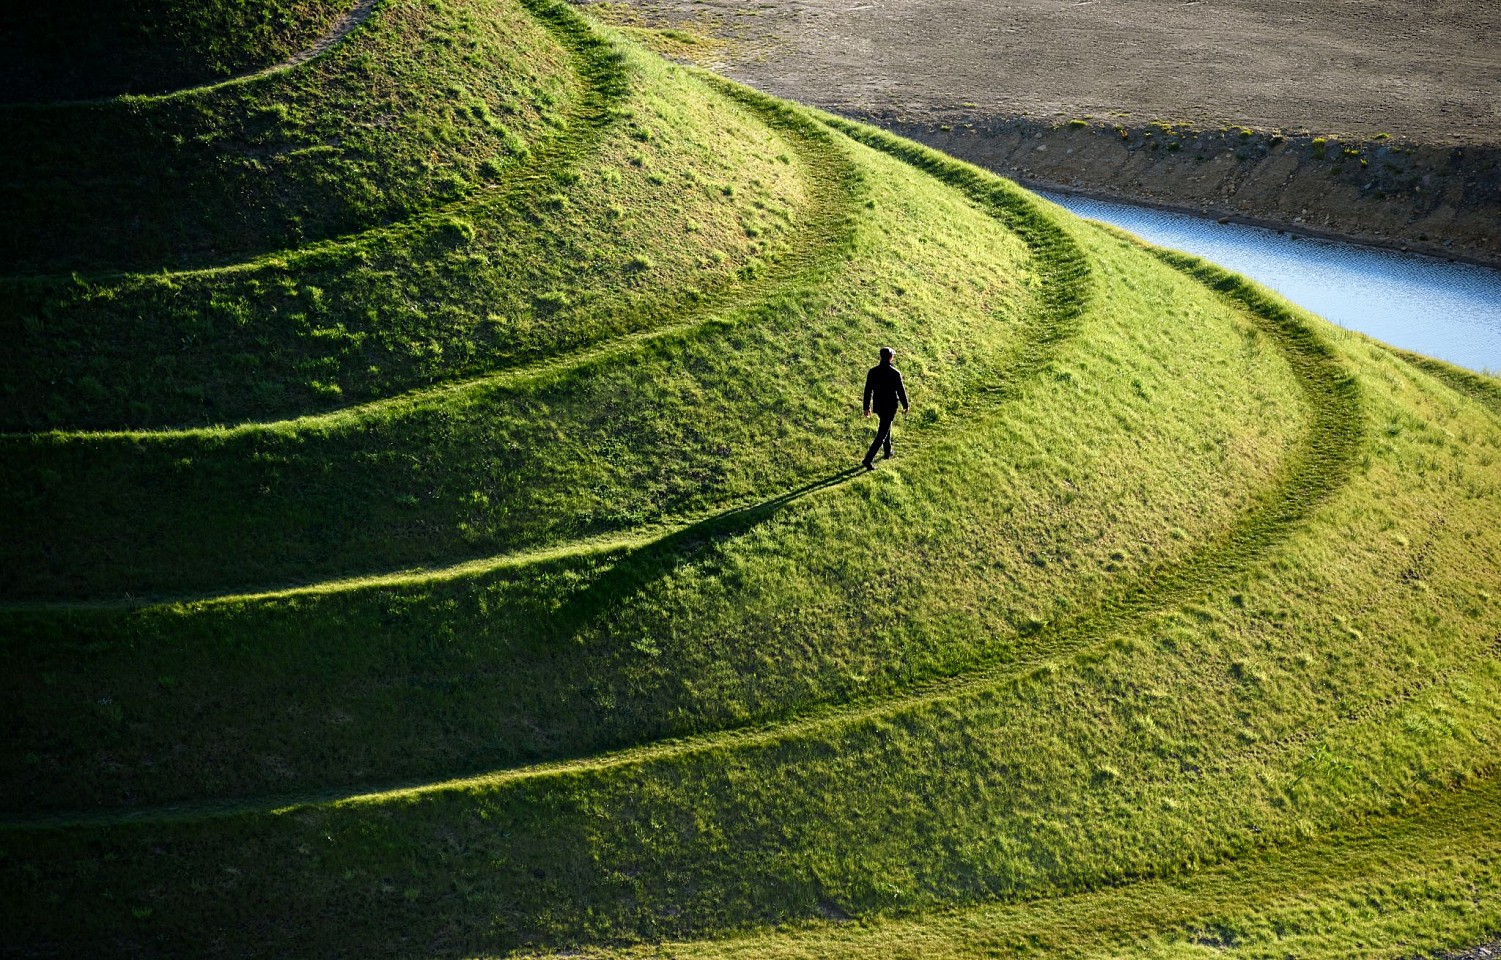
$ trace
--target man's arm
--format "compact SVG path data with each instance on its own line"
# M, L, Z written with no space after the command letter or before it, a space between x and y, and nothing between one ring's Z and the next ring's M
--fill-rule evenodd
M898 372L896 385L898 397L902 405L903 411L906 412L909 408L908 398L905 392L902 375Z
M863 399L863 409L866 416L870 414L872 399L875 388L874 370L868 372L865 384Z

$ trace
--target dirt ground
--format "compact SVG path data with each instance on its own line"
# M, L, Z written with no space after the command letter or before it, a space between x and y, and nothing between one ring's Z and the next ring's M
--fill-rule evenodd
M728 74L767 91L842 112L892 112L908 120L965 107L993 116L1133 118L1138 121L1186 122L1199 127L1230 124L1362 138L1381 133L1431 144L1501 144L1501 4L1478 0L632 0L630 5L657 19L705 23L742 42L729 48L723 67Z
M1448 257L1501 265L1501 3L1474 0L711 0L631 0L593 5L607 19L650 27L678 26L725 41L702 48L692 59L760 89L877 123L1028 184L1209 214L1308 234L1340 237Z

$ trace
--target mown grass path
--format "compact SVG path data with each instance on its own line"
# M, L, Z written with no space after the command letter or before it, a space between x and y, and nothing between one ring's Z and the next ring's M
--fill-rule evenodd
M362 24L370 15L380 0L363 0L335 23L328 33L312 45L276 64L248 76L256 76L260 74L293 68L311 60L327 51L340 42L351 32Z
M505 176L525 168L526 152L583 124L580 49L559 34L581 28L535 0L460 0L452 7L421 10L403 1L360 5L342 37L279 65L221 82L154 95L2 106L14 133L3 156L17 173L2 186L17 210L3 239L0 289L24 302L45 284L64 297L98 281L190 278L307 260L309 253L328 253L355 239L373 240L405 223L430 222L435 207L451 211L494 194ZM435 63L421 48L420 31L447 28L456 17L480 15L496 22L525 9L525 31L497 50L493 30L479 40L496 62ZM505 48L528 51L537 71L536 108L511 115L498 77L516 71L519 60L506 60ZM458 112L432 90L470 88L508 116L505 128L490 113ZM360 71L386 57L425 81L397 93ZM444 129L444 142L426 157L402 149L402 132L434 124ZM423 163L464 171L448 179L434 177ZM403 119L393 124L376 106L385 103Z
M90 106L126 99L138 101L149 100L161 100L199 95L217 89L253 81L269 75L295 68L310 61L332 49L368 19L382 0L361 0L330 26L326 33L307 47L275 63L255 70L206 83L153 94L123 94L112 96L48 102L35 105L46 108L62 106ZM3 106L32 105L34 104L3 104Z
M1177 876L1139 879L1061 895L935 911L916 917L862 918L860 923L818 923L733 938L666 942L643 948L584 948L580 957L728 958L954 958L1043 955L1087 958L1160 957L1175 949L1199 956L1206 948L1235 949L1237 955L1429 956L1424 946L1489 940L1495 928L1485 923L1496 907L1466 903L1478 879L1495 877L1501 833L1476 832L1475 825L1501 818L1501 781L1493 775L1422 807L1375 819L1311 841L1263 850L1256 856ZM1380 938L1365 939L1360 955L1341 949L1337 918L1354 904L1383 904L1395 886L1404 892L1402 910L1381 910ZM519 957L555 956L523 950Z
M531 149L518 169L511 170L503 189L442 204L410 218L308 243L294 248L260 253L248 259L150 273L179 281L251 272L272 268L282 270L325 261L357 243L380 239L413 241L422 234L439 228L458 213L480 213L534 189L554 171L585 155L620 118L611 110L630 95L630 77L620 54L605 40L546 0L518 0L568 53L583 88L582 96L566 107L556 132ZM301 59L238 78L162 95L131 98L140 102L200 95L226 85L244 83L306 63L332 47L333 43ZM71 283L78 279L97 283L134 276L139 270L0 276L0 282L41 281ZM349 24L340 40L371 15L380 0L366 0L358 22ZM58 430L55 435L95 435L88 431ZM28 434L0 433L0 439ZM71 106L67 104L47 104L40 107Z
M1341 335L1228 271L1077 220L1002 180L876 130L781 103L714 77L628 58L631 122L555 182L594 188L589 168L673 170L730 214L712 242L768 224L754 271L725 268L703 289L658 282L657 307L588 337L545 330L528 354L357 394L365 403L309 418L321 405L238 407L238 427L39 433L0 447L37 454L16 498L32 541L64 522L103 548L58 559L0 603L15 670L0 828L13 950L77 952L85 942L165 955L492 954L532 950L809 952L890 955L880 937L949 938L953 955L1053 952L1114 956L1184 933L1183 950L1246 944L1190 925L1234 910L1314 912L1301 881L1323 883L1318 903L1395 903L1396 926L1361 917L1364 943L1408 943L1431 905L1493 919L1496 693L1491 459L1495 391ZM920 393L898 460L869 478L851 468L847 373L874 337L901 345ZM187 528L214 509L235 512L212 542L245 545L237 555L192 554ZM94 454L125 508L80 520ZM83 421L58 414L41 426L205 423L188 415ZM613 198L685 214L664 191L620 189ZM588 95L537 29L569 104ZM772 368L789 390L740 389L742 370ZM472 492L501 504L492 516L438 508ZM1477 938L1454 924L1426 932L1433 949ZM517 449L607 469L542 470ZM1367 894L1372 863L1414 879ZM447 486L424 461L468 472ZM547 7L581 38L588 20ZM678 237L656 219L634 236ZM266 452L296 455L257 475Z
M790 139L807 171L814 206L808 226L797 234L795 250L753 281L705 301L685 317L576 351L478 378L441 385L322 414L280 421L172 430L50 432L36 435L0 435L0 440L22 449L34 445L91 447L102 442L130 450L140 443L172 443L206 437L247 443L260 434L289 431L319 436L357 430L372 416L422 417L447 415L458 406L481 407L502 401L507 392L525 385L575 375L592 366L618 360L652 343L691 337L707 325L747 317L781 289L809 278L825 280L838 272L851 246L863 195L856 170L827 130L799 114L744 90L725 89ZM440 568L411 568L317 582L192 594L86 601L17 601L0 604L0 610L57 610L143 607L159 603L188 603L271 598L388 586L419 581L452 579L580 555L638 550L691 529L743 523L746 517L766 515L772 504L783 505L793 499L785 495L761 504L690 518L687 523L630 535L610 535L573 543L480 558Z
M1501 380L1478 374L1442 361L1393 347L1387 347L1393 354L1475 401L1492 414L1501 419Z
M382 0L361 0L357 4L335 22L325 34L306 48L276 63L256 70L208 83L144 97L132 95L135 99L165 99L197 95L228 86L254 81L262 77L298 67L329 51L365 22ZM120 98L115 97L73 102L98 103Z
M1084 252L1035 200L1017 188L980 179L962 192L1027 242L1043 281L1038 301L1013 352L1000 363L991 388L980 396L992 406L1013 395L1072 333L1092 295L1091 273ZM615 536L472 561L440 569L416 569L245 593L144 600L17 602L0 605L4 610L67 610L142 606L160 602L199 603L277 598L302 594L378 588L406 583L471 576L589 553L627 554L695 537L741 532L802 498L854 479L857 471L843 471L759 503L698 518L676 527L630 536ZM702 73L721 93L758 112L769 124L793 135L820 183L825 209L805 243L809 258L796 273L836 270L853 236L853 217L861 215L855 171L829 129L796 109L744 87ZM529 374L537 376L637 347L645 340L688 333L709 319L697 317L678 325L641 334L577 355L552 361ZM346 791L287 800L213 806L215 812L262 808L348 796ZM449 390L477 391L499 378L436 389L425 396L437 408ZM792 278L773 275L757 288L780 286ZM99 434L46 435L48 441L68 436L80 443ZM171 808L173 816L202 808ZM683 747L674 741L661 749L675 752ZM550 765L536 770L562 769L564 765Z
M375 791L334 790L210 803L180 804L120 813L66 814L10 819L2 824L9 829L155 821L286 810L326 803L372 804L428 792L482 789L543 778L645 764L712 751L757 749L950 701L1027 677L1051 663L1062 661L1105 643L1116 632L1204 592L1253 565L1295 530L1348 476L1360 445L1362 416L1358 389L1331 349L1286 306L1250 283L1200 260L1163 251L1154 251L1161 259L1211 287L1243 309L1278 346L1303 386L1311 413L1306 430L1273 483L1259 493L1226 532L1178 562L1151 571L1114 593L1094 610L1064 622L1046 624L1037 632L1040 652L1022 661L976 664L977 668L929 681L894 696L817 708L781 722L654 743L589 757L563 760L433 783L399 785ZM823 122L857 140L886 151L963 191L1027 241L1044 282L1024 339L988 399L997 406L1047 363L1054 350L1067 339L1090 301L1093 283L1084 253L1041 203L1013 186L976 169L866 127L828 118ZM628 551L659 543L688 529L743 528L798 498L846 482L852 474L844 473L760 505L638 540L603 541L546 550L535 557L551 559L571 551ZM522 554L439 571L418 571L389 575L417 579L464 574L503 565L521 565L533 559ZM771 112L788 110L756 94L725 85L726 90ZM391 580L331 582L320 589L350 589Z
M49 444L175 440L198 438L240 438L264 433L303 432L322 434L355 427L375 416L403 415L491 402L497 393L531 383L549 380L590 365L619 358L651 342L687 335L730 313L744 311L809 270L833 267L846 249L852 233L854 174L847 160L840 159L826 134L810 123L796 123L792 113L773 116L774 124L790 135L811 172L810 189L815 199L811 226L799 233L793 252L753 282L707 298L685 319L635 332L565 354L520 364L491 374L442 384L317 414L232 425L89 431L57 430L39 434L0 433L0 442L29 440ZM609 106L623 97L623 77L615 72L596 77L589 87L598 101L586 134L566 135L534 152L539 170L568 163L569 159L587 150L610 122ZM517 178L507 192L523 193L548 177L541 172ZM411 223L388 229L409 229Z

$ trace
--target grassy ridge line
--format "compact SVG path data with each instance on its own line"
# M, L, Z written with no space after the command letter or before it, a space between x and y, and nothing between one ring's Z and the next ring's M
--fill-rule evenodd
M685 321L641 331L561 357L541 361L480 378L452 383L316 415L275 422L170 430L71 432L0 436L0 441L53 446L68 444L166 442L195 437L240 438L263 433L326 433L359 428L370 417L452 412L457 402L475 408L518 386L548 382L628 354L644 346L686 338L712 324L729 324L737 313L742 317L797 277L839 267L852 243L861 204L858 172L838 148L830 131L795 111L749 96L735 98L763 114L771 125L791 133L809 168L818 171L813 191L817 212L798 239L798 249L739 291L735 303L708 300ZM578 556L640 550L690 530L739 526L776 510L810 490L806 486L751 506L697 515L678 525L625 535L608 535L574 543L479 558L440 568L414 567L369 575L259 589L90 601L19 601L0 603L0 610L21 611L135 608L164 604L192 604L267 599L364 589L433 580L447 580Z
M644 927L634 935L602 927L558 937L540 936L525 938L518 934L506 935L515 928L506 923L508 895L505 891L515 884L522 896L534 892L536 873L529 877L526 871L514 869L508 861L513 852L509 847L509 834L505 833L506 817L496 807L505 802L516 808L538 810L544 823L549 810L567 811L571 805L583 804L586 812L592 784L577 777L552 785L548 790L511 790L512 797L505 799L480 792L451 796L440 807L413 802L393 804L386 808L305 811L274 818L266 817L235 822L213 822L171 827L165 825L158 831L147 830L143 825L134 828L122 826L94 835L71 835L60 831L49 836L42 834L16 838L10 849L15 853L26 850L29 844L37 844L30 857L43 867L61 895L65 891L94 894L107 887L117 899L154 906L164 921L177 919L171 915L180 913L182 920L177 927L195 922L195 906L203 901L201 895L174 897L181 905L170 913L162 909L171 900L135 898L134 893L147 878L136 876L137 868L144 867L148 877L153 871L149 861L157 860L155 877L167 878L174 848L187 847L195 851L195 871L213 887L213 877L234 853L241 840L259 850L258 856L284 858L295 871L305 862L298 855L308 856L310 849L319 849L314 856L323 863L319 868L336 883L341 867L363 867L364 882L354 881L350 886L367 888L371 892L362 899L340 897L334 913L305 911L307 918L339 915L348 919L361 915L360 910L377 909L370 877L370 857L390 851L387 856L441 865L439 869L427 872L433 885L424 890L417 887L408 899L419 900L418 893L438 894L456 890L460 895L446 897L453 902L445 913L451 918L477 912L471 922L453 924L470 930L468 943L486 943L497 953L506 948L515 949L522 946L534 950L546 943L559 951L586 942L597 944L618 943L625 939L657 940L650 927ZM1088 892L1124 885L1122 895L1129 899L1136 883L1145 876L1161 877L1158 883L1171 889L1194 881L1184 875L1196 872L1197 860L1161 871L1114 873L1086 886L1047 887L1045 892L1022 893L1020 905L1013 899L1010 904L983 908L1030 917L1028 911L1040 903L1055 902L1055 897L1066 902L1090 902ZM741 931L735 936L749 938L765 932L766 923L789 919L789 913L756 914L754 919L724 927L680 927L669 922L665 926L681 938L711 935L725 931ZM394 859L375 863L375 879L396 874L394 891L388 886L386 892L393 908L400 910L405 906L412 913L421 908L403 903L401 895L401 869ZM151 928L139 926L131 920L129 912L116 910L124 915L111 925L83 924L96 936L100 933L119 933L131 936L150 935ZM1300 850L1303 845L1293 836L1286 836L1287 845L1258 844L1244 849L1253 856L1242 858L1243 863L1266 857L1279 857L1283 849ZM377 835L386 834L388 846L376 847L374 843L361 844L368 853L340 856L338 851L347 838L356 840L367 832ZM104 844L104 849L119 853L118 866L109 871L114 877L92 867L98 856L87 853L90 842ZM229 914L230 929L242 929L245 922L257 923L264 914L252 912L261 909L259 901L248 901L247 906ZM580 910L593 910L593 904L577 899L565 900L568 886L566 868L561 896L539 904L534 903L533 909L559 909L563 903ZM1460 902L1474 894L1474 888L1463 883L1466 875L1457 876L1449 871L1452 864L1440 858L1435 872L1452 883L1461 882ZM262 884L260 889L273 891L268 902L280 902L283 896L294 903L301 894L294 878L289 889L277 890ZM488 857L476 850L471 862L464 862L470 851L468 845L481 836L495 839L485 847L494 852ZM545 868L549 876L549 886L557 887L553 879L555 862L551 860L528 860L523 856L520 865ZM422 831L422 840L406 846L392 833L404 828ZM622 793L626 811L631 809L628 798L633 778L614 777L616 793ZM33 897L36 903L29 913L40 920L40 929L47 930L51 924L39 898ZM284 951L279 955L331 955L340 951L324 947L315 950L304 947L295 951ZM387 952L397 955L408 955L384 940L384 931L374 943L381 943L381 947L371 950L372 955ZM45 863L55 852L65 863L72 862L72 869L47 870ZM424 932L450 931L444 924L419 921L412 926ZM258 845L258 841L271 834L291 838L270 849ZM811 902L792 916L797 921L804 922L817 916ZM683 786L699 782L706 770L683 772ZM489 892L491 899L489 905L482 896L471 897L466 904L462 895L472 890ZM496 870L507 873L506 881L491 884L484 881ZM241 857L236 870L244 870L248 863L258 868L261 863ZM1461 819L1462 827L1474 833L1478 821ZM872 916L866 927L893 922L900 924L905 921L884 921ZM339 838L335 845L331 840L327 855L319 848L331 837ZM278 871L273 868L261 872L267 879L279 877ZM626 870L645 861L636 858L624 861ZM11 871L12 882L24 882L21 871ZM1233 869L1230 857L1216 860L1226 869ZM502 915L494 918L499 924L486 924L492 918L486 907ZM79 937L53 934L60 941L84 939ZM1447 802L1442 795L1450 791L1440 790L1437 805L1443 807ZM444 868L451 864L455 867L454 877L446 876ZM1393 905L1405 910L1409 903L1404 898ZM476 955L476 947L468 944L465 956ZM429 819L434 815L449 823L436 825ZM844 935L854 932L854 925L839 928ZM301 869L301 876L315 877L317 872ZM21 942L34 938L33 933L16 937ZM731 756L721 755L713 759L733 762ZM193 955L189 950L179 945L176 952ZM550 795L554 789L564 797L561 801ZM1387 820L1384 813L1374 817L1377 823ZM673 916L670 899L665 902L669 916ZM224 903L223 898L212 898L218 907ZM670 818L665 830L670 834L673 827ZM608 861L597 862L598 867L608 868ZM408 932L407 928L396 925L403 936ZM582 869L589 872L586 856ZM470 868L466 874L457 872L464 867ZM842 902L837 897L831 902L837 906ZM1347 951L1344 956L1361 955ZM1493 839L1494 832L1482 835ZM302 848L293 850L300 840ZM451 840L456 832L461 839ZM1387 891L1399 897L1401 892ZM23 853L20 863L28 859ZM225 911L220 909L221 923ZM649 784L652 776L643 778ZM945 907L930 903L929 907ZM810 884L817 888L817 879ZM17 934L24 932L18 925ZM774 893L783 893L783 887Z
M1069 337L1097 291L1092 288L1090 263L1071 237L1045 212L1044 202L1012 183L978 168L911 141L896 137L874 126L856 123L826 112L812 111L823 123L861 143L888 154L963 192L1025 241L1039 264L1048 263L1049 270L1042 286L1040 311L1048 319L1039 324L1040 336L1029 342L1024 356L1018 359L1023 366L1033 366L1043 361L1058 344Z
M126 597L108 600L12 601L0 602L0 612L63 612L77 610L128 610L169 605L200 608L223 604L280 600L294 597L351 592L418 583L439 582L486 575L497 571L541 565L564 559L634 553L688 537L712 537L747 528L795 502L859 474L854 468L828 479L811 483L758 503L695 517L684 523L628 535L607 535L559 545L480 558L444 567L415 567L391 572L265 589L253 592L226 592L164 597Z
M579 957L790 960L817 957L872 958L972 958L1043 954L1084 959L1197 956L1209 950L1226 957L1296 956L1302 958L1413 957L1487 939L1501 929L1501 898L1476 893L1501 886L1501 833L1477 827L1501 821L1501 780L1495 776L1419 809L1381 818L1319 840L1267 849L1255 861L1231 861L1182 877L1142 880L1061 896L942 911L915 918L865 920L859 923L805 923L782 931L618 949L586 948L574 954ZM1361 929L1360 922L1375 923L1377 930ZM1398 900L1402 910L1383 909ZM539 958L547 954L511 954Z
M1033 373L1072 332L1095 293L1090 267L1082 250L1036 198L1007 182L967 176L972 169L951 160L959 189L1024 239L1032 250L1043 281L1042 292L1027 325L1030 332L1007 367L1016 374ZM678 537L742 529L796 500L857 476L859 471L847 471L822 481L746 508L717 514L686 525L641 537L603 539L499 558L487 558L440 570L407 570L373 578L348 579L269 592L167 601L204 604L369 588L406 582L456 578L506 567L519 567L579 554L635 551ZM61 815L0 822L0 826L55 825L170 819L228 814L441 789L458 784L502 782L582 769L603 769L725 746L724 735L719 733L606 754L601 757L547 764L434 785L424 784L350 796L350 791L326 791L289 797L200 805L177 805L119 815ZM732 82L711 78L723 92L764 113L772 123L794 124L831 145L829 131L803 110ZM747 728L729 734L747 745L775 742L816 726L832 726L851 718L847 709L809 713L800 723ZM58 610L145 606L152 603L102 602L16 603L0 605L3 610ZM937 698L928 684L907 697L878 701L861 711L872 718L900 710L904 705L930 702ZM1022 376L1004 376L983 397L990 406L1008 397ZM948 683L938 692L945 698L995 681L983 673L957 689Z
M903 697L870 704L857 711L841 710L810 714L798 724L742 733L736 743L771 743L821 725L889 715L908 706L938 702L1009 679L1017 679L1042 666L1066 658L1107 638L1125 620L1148 614L1163 605L1182 598L1212 582L1215 571L1239 565L1227 560L1224 550L1199 551L1183 568L1158 579L1150 577L1107 602L1102 612L1060 626L1044 628L1054 642L1049 656L1003 670L966 674L958 684L941 681L920 687ZM625 751L570 766L550 765L497 774L502 780L488 778L460 781L464 784L491 783L571 769L588 769L590 764L608 767L646 761L657 757L725 745L724 739L709 738ZM1238 561L1246 562L1275 540L1276 530L1267 531L1267 518L1261 510L1252 522L1237 525L1263 535L1244 538L1229 551ZM1066 314L1080 306L1077 298L1063 298L1062 312ZM458 785L451 782L399 792L418 792ZM1088 275L1085 270L1073 273L1074 282L1084 282ZM1292 514L1301 515L1308 505L1293 504ZM215 811L246 809L242 807L219 805ZM182 807L174 807L169 816L185 815ZM385 792L364 797L368 800L393 795ZM1033 206L1039 217L1044 208ZM1277 486L1284 493L1286 483Z
M1124 623L1137 622L1163 608L1185 600L1257 559L1343 482L1361 438L1359 400L1352 381L1327 346L1284 303L1223 270L1193 259L1162 253L1165 260L1223 292L1239 291L1235 298L1255 316L1289 358L1311 400L1314 419L1279 480L1226 535L1169 569L1155 571L1103 603L1097 611L1041 630L1051 642L1046 656L932 680L896 697L813 711L795 720L766 727L724 731L585 758L513 769L474 777L340 797L326 791L308 795L205 805L181 805L98 817L65 815L4 823L10 827L144 821L291 809L326 802L374 803L436 791L480 788L550 776L620 767L715 750L767 746L852 723L889 717L912 708L953 701L971 692L1023 680L1051 664L1068 660L1108 640ZM1028 242L1052 241L1050 266L1070 247L1081 261L1082 254L1036 199L975 169L889 137L896 147L914 152L925 170L936 175L950 174L994 204L1020 201L1022 215L1033 215ZM1064 260L1058 289L1047 283L1053 294L1038 310L1055 321L1038 327L1053 334L1034 341L1045 345L1062 339L1087 302L1088 265ZM854 127L880 145L887 135ZM1041 360L1045 349L1025 350Z
M133 99L86 108L0 109L13 136L0 145L0 163L15 172L0 184L0 202L14 207L14 216L0 226L0 274L61 277L66 293L72 276L137 270L148 280L156 270L233 263L411 218L442 202L495 189L531 146L549 136L583 93L568 52L517 0L392 0L379 6L355 37L298 68L238 86L176 99ZM27 290L1 289L25 312ZM464 30L463 48L449 45ZM262 0L269 4L311 0Z
M1493 376L1487 376L1437 359L1383 344L1388 351L1477 402L1494 415L1501 417L1501 381Z
M235 74L249 75L326 46L349 17L348 6L356 0L276 0L194 3L153 0L112 4L105 18L90 0L63 0L49 5L48 16L16 12L0 17L0 35L6 42L0 51L16 61L0 69L0 87L25 98L2 106L81 102L98 103L133 95L126 90L105 91L112 87L157 87L166 94L173 84L216 83L207 77L233 78ZM83 71L92 90L68 90ZM359 0L359 7L370 8L378 0ZM137 92L136 99L146 99L154 94Z
M351 33L359 29L382 0L362 0L334 23L328 32L308 47L277 63L258 70L211 83L155 95L139 96L133 99L167 99L198 94L233 85L252 81L265 76L293 69L329 52Z
M329 51L363 23L381 0L360 0L359 3L333 25L329 32L305 49L294 54L278 64L274 65L263 72L279 69L287 69L302 65Z
M723 313L744 309L745 304L710 303L689 320L632 333L564 355L524 363L492 374L436 385L321 413L276 420L223 425L90 431L54 430L36 434L0 433L0 442L85 443L100 441L147 442L198 438L233 439L269 433L328 434L356 427L375 417L397 417L453 408L456 403L470 408L492 400L497 393L523 386L546 383L562 376L622 356L648 344L680 338L721 319ZM747 299L762 291L762 283L746 291Z
M590 149L618 119L610 111L629 94L629 76L622 53L557 0L517 0L567 51L584 86L584 94L565 114L566 120L580 120L582 131L569 121L557 134L529 151L523 167L506 180L506 189L495 195L466 196L401 221L319 240L298 247L267 252L242 261L174 270L72 271L62 274L27 274L0 276L0 282L66 283L119 280L141 275L177 279L190 279L250 273L268 269L287 270L304 265L320 265L356 244L379 239L406 237L442 229L455 214L479 212L550 178L545 172ZM214 89L210 87L170 96L186 96ZM18 435L0 432L0 439Z
M663 740L589 756L559 759L439 781L408 782L380 788L332 788L281 795L169 804L126 811L57 812L0 816L0 831L9 832L205 820L250 815L284 816L312 807L330 806L349 807L372 806L442 793L475 791L736 751L764 749L835 733L842 727L892 720L905 713L953 705L1002 686L1024 683L1087 656L1110 641L1110 631L1127 625L1124 620L1110 623L1097 633L1076 635L1072 644L1057 644L1045 654L923 682L898 694L818 705L792 717ZM1339 716L1345 726L1394 715L1457 675L1451 671L1438 678L1430 678L1374 698ZM1342 730L1303 728L1279 740L1251 745L1234 756L1238 761L1287 752L1293 748L1335 736ZM1129 621L1133 626L1160 610L1144 609Z
M491 400L495 393L526 384L545 383L562 375L621 356L647 344L682 337L724 318L718 315L742 310L806 270L835 261L847 244L854 226L831 216L835 193L820 179L813 191L826 209L800 237L794 251L751 283L734 291L733 300L713 296L699 303L690 319L665 326L641 330L558 357L550 357L511 367L499 372L420 389L320 413L277 420L224 425L103 430L53 430L37 433L0 432L0 442L65 443L105 441L145 442L194 438L237 438L266 433L327 433L354 427L375 416L399 416L452 408L456 401L473 407ZM625 86L619 53L604 58L614 72L594 77L589 91L600 93L588 136L576 138L569 133L533 152L534 167L554 166L588 147L611 121L610 106L624 95ZM286 259L274 254L252 264L185 271L175 276L257 269L267 265L282 269L322 256L338 246L366 237L366 233L309 247ZM768 114L805 137L804 146L828 136L818 125L799 120L794 111L779 110ZM541 172L513 180L507 194L549 179ZM553 15L567 9L543 0L522 0ZM441 226L453 211L446 208L421 218ZM416 231L421 224L409 221L376 232ZM835 182L851 182L847 171L834 177ZM486 198L474 207L500 203L498 199ZM829 161L834 153L826 148L822 160ZM567 21L568 26L578 28L583 21ZM552 20L540 17L551 29ZM565 43L577 37L560 37Z
M361 0L332 23L327 31L308 47L294 53L279 62L247 72L200 84L152 94L119 94L111 96L37 102L20 102L0 104L6 108L45 109L80 107L94 107L114 103L146 103L181 99L253 82L300 66L328 53L361 27L382 0Z
M1286 355L1309 399L1312 423L1284 467L1281 478L1257 498L1255 504L1219 542L1200 549L1186 561L1145 577L1140 587L1119 597L1117 609L1124 615L1162 606L1174 599L1186 599L1229 570L1242 568L1268 549L1344 483L1354 467L1363 437L1363 414L1358 383L1323 338L1300 312L1275 294L1245 278L1199 258L1157 248L1124 231L1102 226L1106 233L1146 251L1247 311ZM825 122L855 138L889 152L936 176L942 170L971 189L984 190L992 177L976 167L956 161L932 149L899 138L877 128L829 116Z

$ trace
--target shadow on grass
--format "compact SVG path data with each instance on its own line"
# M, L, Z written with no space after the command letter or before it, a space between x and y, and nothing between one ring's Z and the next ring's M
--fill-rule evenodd
M818 477L770 499L711 515L648 543L603 557L596 574L560 596L552 576L575 567L579 558L565 557L501 574L498 579L525 592L516 616L485 614L485 587L466 582L441 585L429 604L474 625L463 642L441 639L440 623L358 593L275 604L251 614L233 609L183 622L168 613L162 625L151 611L79 611L59 618L19 615L6 622L28 638L24 661L37 663L34 673L67 672L61 664L88 648L91 670L141 681L116 690L141 728L129 748L156 756L182 792L123 807L112 791L100 794L83 784L43 789L0 773L1 792L30 799L0 810L0 825L49 825L186 819L324 802L541 764L558 763L706 730L669 721L648 676L639 690L617 681L642 655L610 618L633 597L698 558L711 562L714 548L749 532L800 500L850 480L864 470L851 468ZM184 731L153 710L152 677L171 671L176 698L219 688L224 675L250 668L238 658L250 657L260 682L242 698L215 696L201 705L199 730ZM306 775L276 787L264 777L234 775L256 767L217 733L236 716L256 716L244 744L277 743L283 760ZM336 705L349 722L328 728L303 751L293 750L282 717L300 702ZM76 770L90 767L94 751L113 734L85 724L59 744L55 760ZM404 758L379 776L366 753L372 724L395 736L381 753ZM306 603L321 605L326 628L313 635L287 628L286 623L309 615ZM11 705L17 722L34 729L22 739L41 737L51 714L20 720L27 711ZM429 753L424 745L446 735L470 744L458 753ZM610 692L610 708L591 701L590 691ZM148 745L139 741L156 730L171 743ZM130 771L120 770L115 785L135 783ZM204 781L205 769L218 775L217 790ZM284 638L285 643L265 645L266 637Z
M810 481L775 498L722 512L688 525L642 547L632 550L586 587L572 596L557 612L553 625L553 636L567 637L583 629L602 611L607 610L656 581L668 577L688 560L700 554L706 547L741 536L795 502L817 492L834 487L866 471L859 467L852 467Z

